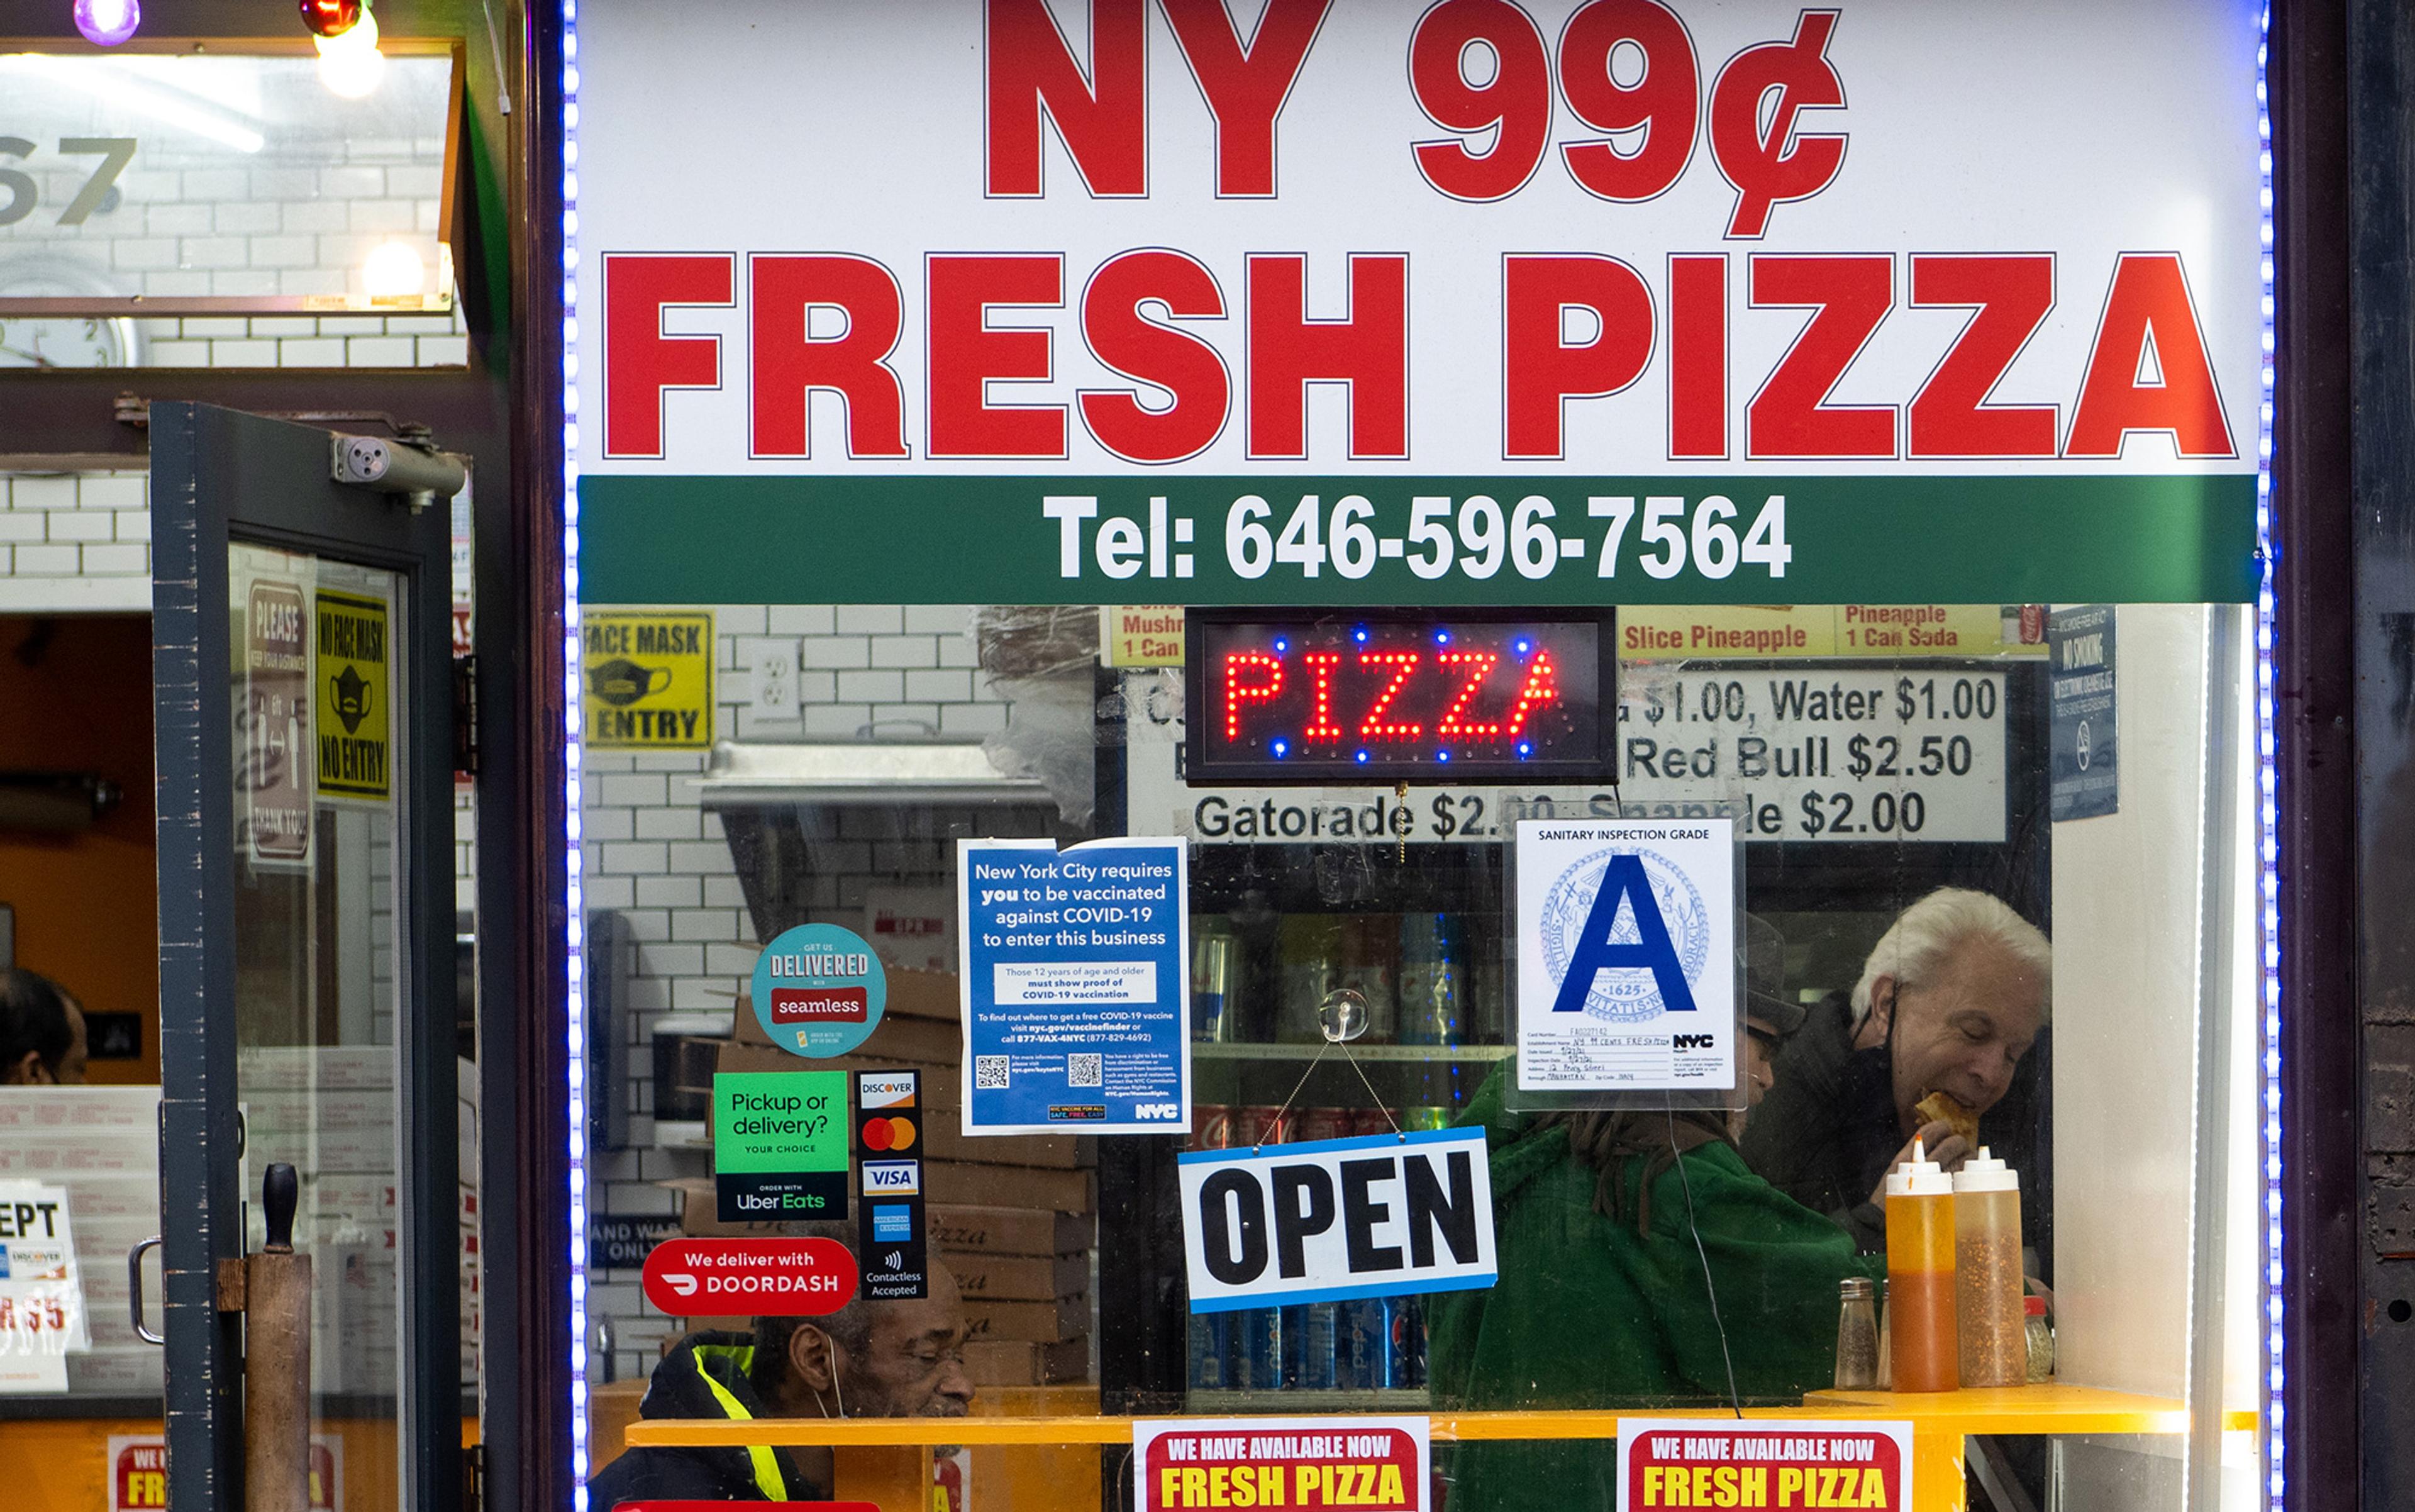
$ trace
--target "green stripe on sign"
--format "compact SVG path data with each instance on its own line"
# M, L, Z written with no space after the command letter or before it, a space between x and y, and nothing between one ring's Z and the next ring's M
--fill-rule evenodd
M2208 476L1521 478L1517 477L932 476L584 476L580 481L580 598L589 604L833 603L1500 605L1850 603L2247 602L2257 588L2254 474Z

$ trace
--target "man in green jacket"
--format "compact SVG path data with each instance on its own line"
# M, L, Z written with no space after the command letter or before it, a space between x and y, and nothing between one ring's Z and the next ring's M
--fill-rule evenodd
M1831 1385L1841 1280L1884 1274L1883 1256L1859 1257L1845 1232L1748 1171L1733 1145L1739 1118L1720 1112L1621 1111L1516 1115L1502 1104L1514 1062L1501 1064L1459 1122L1488 1130L1500 1276L1494 1288L1437 1295L1429 1307L1431 1377L1436 1409L1649 1409L1797 1403L1805 1392ZM1606 1507L1616 1505L1616 1444L1606 1440L1481 1443L1460 1446L1448 1461L1448 1512ZM1777 1038L1801 1025L1802 1008L1761 992L1748 993L1749 1101L1768 1089Z

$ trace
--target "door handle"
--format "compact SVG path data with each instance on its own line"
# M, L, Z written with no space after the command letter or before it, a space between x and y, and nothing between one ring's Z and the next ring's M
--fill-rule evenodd
M152 1331L146 1322L142 1267L142 1259L145 1252L161 1245L163 1235L153 1235L140 1241L128 1250L128 1260L129 1280L129 1310L131 1325L138 1339L146 1343L164 1346L164 1337Z

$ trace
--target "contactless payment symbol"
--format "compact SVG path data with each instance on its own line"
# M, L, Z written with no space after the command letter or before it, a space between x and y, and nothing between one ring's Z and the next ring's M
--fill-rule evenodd
M1701 891L1683 868L1654 849L1639 848L1596 850L1565 868L1548 888L1540 912L1539 934L1546 968L1558 987L1553 1012L1578 1011L1609 1022L1633 1022L1669 1011L1695 1010L1695 991L1709 959L1715 924Z
M752 998L756 1017L773 1044L802 1056L818 1058L843 1055L857 1049L878 1025L886 1001L885 970L867 941L837 924L800 925L782 934L759 955L753 977Z

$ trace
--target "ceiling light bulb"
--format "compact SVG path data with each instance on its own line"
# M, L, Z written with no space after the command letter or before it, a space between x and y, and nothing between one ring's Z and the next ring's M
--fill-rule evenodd
M410 244L390 239L372 249L361 267L365 292L372 298L393 299L418 295L425 291L426 267L418 252Z
M360 0L299 0L299 7L306 25L314 36L324 37L340 35L354 26L361 18L364 8Z
M139 0L73 0L72 16L76 26L86 39L100 47L113 47L128 41L140 26L142 17Z
M382 81L385 60L378 48L379 31L373 11L364 8L356 24L337 36L313 38L320 54L319 73L322 83L334 93L345 98L362 98L374 92Z

